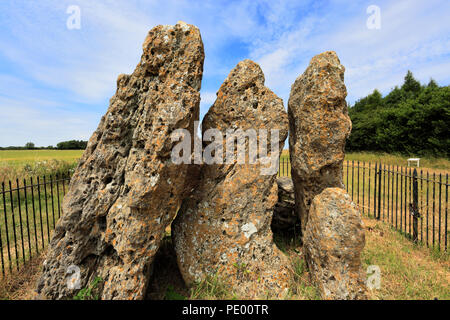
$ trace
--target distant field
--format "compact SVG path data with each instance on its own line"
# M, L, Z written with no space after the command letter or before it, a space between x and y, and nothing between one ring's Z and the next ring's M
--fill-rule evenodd
M0 150L0 167L3 167L5 164L15 166L22 166L26 164L33 164L38 161L60 160L70 162L76 162L81 156L84 150Z
M77 163L83 152L83 150L0 150L0 183L11 180L27 178L34 176L53 175L59 173L66 173L76 167Z
M15 167L17 169L26 165L35 165L39 162L43 162L42 165L52 161L58 161L72 164L77 162L80 157L82 156L83 150L0 150L0 170L5 167ZM362 152L355 153L347 153L344 159L349 161L372 162L372 163L379 162L389 165L407 166L407 158L409 157L399 155L382 153ZM425 157L420 159L420 167L423 168L450 170L450 159L442 158L437 158ZM281 159L289 159L289 150L283 150L281 157Z
M352 161L369 162L376 163L374 162L382 163L388 165L402 166L405 167L407 166L407 160L409 157L400 155L392 154L381 153L367 152L356 152L352 153L347 153L344 160ZM450 170L450 159L442 158L426 157L422 157L420 161L420 167L423 168L437 169ZM282 154L281 159L289 159L289 150L283 150Z

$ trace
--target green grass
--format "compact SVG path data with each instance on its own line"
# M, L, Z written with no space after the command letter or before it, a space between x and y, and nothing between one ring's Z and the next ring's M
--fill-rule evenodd
M97 292L99 284L101 284L104 280L100 277L96 277L92 282L92 283L84 288L81 289L73 298L73 300L99 300L99 296Z
M67 177L74 169L83 151L79 150L0 150L0 185L0 191L5 190L4 194L0 192L0 234L2 246L2 250L5 272L9 272L10 265L14 269L45 249L52 231L59 216L63 197L68 188L68 181L64 181L64 187L61 180L55 182L55 175L61 177L62 173ZM22 186L27 183L26 194ZM41 185L37 188L38 178ZM18 193L17 184L21 188ZM9 253L7 248L9 241ZM44 175L46 184L44 185ZM31 188L31 184L36 185Z
M311 284L305 260L302 256L298 254L299 250L291 252L290 256L294 273L294 280L292 284L291 283L290 294L291 294L290 299L309 300L319 300L320 296L319 292L316 287Z
M46 180L46 185L43 185L43 180L40 180L41 186L27 187L26 192L26 198L24 188L19 191L15 190L11 193L6 190L4 199L1 193L0 202L0 232L2 247L2 251L4 267L6 273L11 272L10 268L15 269L22 264L46 249L50 236L61 213L61 205L64 194L68 188L68 181L61 181L53 181ZM11 188L15 189L17 185L13 184ZM37 180L32 180L35 185ZM24 185L20 183L20 188ZM10 250L8 251L8 241ZM19 195L20 197L20 207L19 204ZM9 184L6 189L9 190Z
M381 271L381 279L380 288L369 290L369 299L377 300L381 299L392 300L405 299L409 300L436 299L450 300L450 257L449 253L430 249L423 245L415 244L384 222L365 217L363 221L365 226L366 244L361 257L362 264L365 271L369 265L377 265ZM294 280L291 286L291 294L290 299L312 300L321 299L318 290L311 284L307 267L302 252L302 247L298 242L277 237L275 241L278 247L282 249L290 258L294 274Z
M439 179L444 183L446 178L444 175L436 175L436 169L419 169L418 174L418 208L421 215L418 221L419 240L427 244L431 247L437 247L444 248L446 233L446 216L445 211L448 207L448 200L445 193L445 185L438 183ZM381 189L381 193L377 190L376 204L378 212L378 199L379 199L381 219L394 226L406 236L411 238L413 221L408 204L412 202L412 168L386 166L381 181L381 188L379 188L379 182L377 178L377 189ZM346 190L353 200L359 207L364 216L374 216L375 168L374 164L360 163L358 168L358 162L345 161L343 171L343 180Z
M188 298L183 295L177 292L176 291L172 285L168 285L166 291L164 298L164 300L185 300Z

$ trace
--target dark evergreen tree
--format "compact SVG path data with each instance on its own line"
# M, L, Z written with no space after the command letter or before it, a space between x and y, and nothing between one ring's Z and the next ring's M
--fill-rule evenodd
M68 141L64 141L57 144L57 149L64 150L70 149L75 150L83 150L85 149L87 145L87 141L75 140L72 140Z
M353 123L353 127L346 148L351 151L373 151L396 152L411 155L431 155L449 157L450 153L450 133L449 129L450 119L450 86L440 87L432 78L427 86L422 86L409 70L403 84L400 88L396 87L383 98L377 90L368 96L357 101L348 111Z
M414 77L411 71L408 70L407 74L404 79L404 83L402 86L402 90L407 93L418 93L421 89L421 85Z

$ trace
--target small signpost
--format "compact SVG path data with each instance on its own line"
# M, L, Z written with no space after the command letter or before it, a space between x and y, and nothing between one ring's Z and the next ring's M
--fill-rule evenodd
M409 158L408 160L407 158L408 167L410 167L411 162L415 162L417 166L418 167L419 167L420 159L421 158Z

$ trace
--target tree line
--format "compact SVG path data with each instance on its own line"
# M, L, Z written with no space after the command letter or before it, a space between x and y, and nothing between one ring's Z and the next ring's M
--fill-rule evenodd
M79 140L71 140L67 141L59 142L56 146L56 147L49 145L51 146L45 147L36 147L34 143L32 142L28 142L23 146L18 146L0 147L0 150L41 150L45 149L54 150L84 150L86 147L88 142L87 141Z
M353 124L352 131L346 146L347 151L376 151L391 153L399 153L407 155L421 155L449 157L450 149L450 134L449 130L450 118L450 86L444 86L440 87L432 78L427 85L423 85L415 79L411 71L408 71L401 87L396 86L390 93L383 97L378 90L355 102L354 106L349 106L349 115Z

